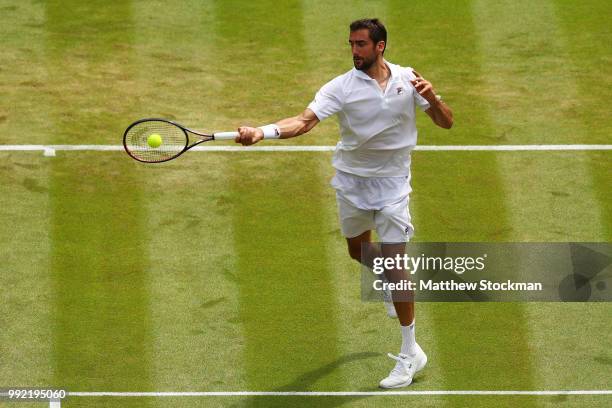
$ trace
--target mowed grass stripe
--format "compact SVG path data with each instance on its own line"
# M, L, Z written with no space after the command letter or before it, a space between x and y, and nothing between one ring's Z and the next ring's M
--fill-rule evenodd
M322 193L322 199L326 205L321 215L325 221L325 237L327 244L329 277L335 288L335 306L339 318L337 338L342 357L337 366L337 370L344 380L344 389L366 391L377 390L378 382L387 375L392 366L392 361L385 356L387 352L398 352L401 342L401 337L397 322L388 318L383 304L378 302L362 302L361 297L361 266L349 257L346 242L340 230L335 191L328 183L336 171L330 164L331 153L320 157L318 176L327 187ZM350 398L352 406L360 400L370 398L366 396L351 396L344 400L345 404Z
M434 346L430 353L429 371L426 379L431 389L431 382L444 389L539 389L539 385L533 378L533 368L528 344L525 306L514 303L419 303L416 310L425 309L431 318L425 321L417 317L418 337L428 331ZM481 241L486 242L505 240L509 229L504 223L504 208L497 172L482 167L484 163L490 163L491 153L466 153L445 153L438 159L428 154L414 161L412 206L416 231L415 238L420 241L443 242ZM446 405L453 406L460 404L485 404L481 401L473 402L471 397L445 397ZM527 407L532 402L526 400Z
M608 70L611 62L612 38L609 17L609 1L594 0L587 2L569 3L555 0L554 6L559 32L564 44L564 56L570 62L567 68L574 80L579 98L573 103L573 112L580 120L582 128L585 129L584 139L590 143L609 142L612 128L609 111L606 107L612 96L612 75L601 75ZM588 155L587 167L590 171L594 194L601 210L602 235L599 239L606 241L612 240L612 208L610 174L612 170L612 156L607 152Z
M297 158L277 157L275 161L264 161L266 171L262 171L261 160L245 157L235 162L230 182L232 207L234 218L233 225L242 320L244 327L246 347L246 366L248 370L250 389L261 389L278 391L336 389L345 385L335 370L341 361L337 346L338 334L333 282L329 277L325 230L322 214L322 191L326 186L324 181L317 177L316 168L318 157L311 155L302 155ZM296 172L283 172L294 166L310 170L308 177ZM250 174L244 179L240 174Z
M0 107L0 135L2 135L2 143L49 143L45 136L48 122L44 109L41 109L41 103L47 96L48 73L44 61L44 31L40 29L44 24L45 15L43 3L37 1L3 2L0 8L4 22L0 27L0 36L2 43L0 50L0 59L2 63L2 69L0 73L0 99L2 103ZM27 133L27 139L23 138Z
M388 318L383 303L365 303L360 300L360 266L348 256L345 238L341 235L336 205L335 190L328 184L335 171L331 164L331 153L318 155L318 170L312 174L319 179L324 188L321 192L322 213L318 216L324 221L325 231L323 237L328 254L327 265L321 265L328 270L329 278L335 289L334 308L338 317L337 341L340 357L334 364L334 369L342 379L342 389L355 390L378 390L378 382L387 375L394 363L386 357L386 352L398 352L401 341L401 337L397 322ZM387 10L385 2L360 2L356 8L354 2L330 2L324 3L305 1L304 6L304 28L307 56L311 73L308 84L314 89L308 97L313 98L316 91L328 81L352 68L352 62L348 40L348 26L351 21L366 16L386 17ZM324 121L312 131L312 136L331 144L336 143L339 137L337 118ZM343 398L324 398L315 402L324 406L371 406L371 396L351 396ZM385 404L393 407L395 398L386 398ZM303 399L302 404L306 406L309 401Z
M524 143L578 142L588 136L588 129L573 115L567 113L565 105L580 100L575 79L567 72L572 62L563 57L565 46L552 5L548 2L526 2L507 4L492 4L488 2L476 2L474 10L478 23L484 70L487 74L485 90L491 94L492 115L496 129L504 129L507 123L516 123L516 118L521 118L521 136ZM511 238L518 241L538 239L546 241L589 240L602 235L601 211L588 166L589 152L572 152L567 154L547 153L540 155L531 153L499 155L505 183L512 224L516 227ZM506 18L509 14L526 23L519 25ZM539 220L537 228L527 228L535 219ZM564 95L552 100L551 95ZM539 177L525 177L534 173ZM567 217L572 212L571 222Z
M143 69L134 66L131 57L133 48L139 46L134 43L133 20L139 17L132 14L131 1L118 4L86 4L73 0L69 0L61 5L56 2L45 3L47 21L44 26L45 58L41 63L48 71L48 81L44 83L41 94L53 102L49 109L55 114L53 125L44 129L42 133L50 136L45 142L49 144L117 144L127 124L126 120L137 106L149 102L142 98L139 89L134 86L134 69ZM24 95L31 103L31 114L35 117L40 101L35 93ZM27 126L18 129L19 134L31 131Z
M54 291L53 358L55 370L54 382L70 389L90 390L103 389L152 389L149 370L150 358L149 292L146 279L148 264L145 242L146 236L141 183L129 170L131 161L116 159L120 156L85 153L78 156L55 157L50 172L50 190L52 255L52 275ZM51 99L52 133L70 136L81 135L93 118L89 109L99 91L110 90L121 96L119 84L101 84L82 79L87 76L99 74L109 67L120 70L116 74L127 77L133 76L127 50L115 47L117 41L133 43L132 18L130 3L108 4L103 8L78 2L46 4L46 61L55 86L66 85L62 93ZM113 107L123 117L131 109L126 100L116 99ZM66 106L79 106L83 109L65 110ZM149 401L140 401L137 406L149 406ZM79 406L80 402L74 400L68 406ZM87 95L88 104L84 104L83 95Z
M147 244L151 262L147 272L151 290L151 309L152 341L155 358L151 375L156 389L207 390L243 389L248 386L244 378L243 334L239 317L231 204L227 191L228 155L214 153L188 154L173 162L149 166L134 162L131 170L140 179L146 194L147 229L149 233ZM138 76L136 84L144 98L152 103L140 107L140 116L167 116L195 127L221 128L226 125L214 102L220 99L220 83L214 62L214 9L211 4L194 1L175 5L169 9L164 3L133 3L134 13L140 17L136 23L136 43L135 56ZM189 399L176 399L176 406L192 407L194 401ZM155 406L166 406L167 402L158 399ZM178 21L183 25L179 36L176 30Z
M553 10L557 24L555 33L564 46L561 52L562 58L568 63L564 65L567 77L571 78L577 91L577 98L571 100L571 114L589 131L577 136L585 143L609 143L612 124L606 104L612 96L612 78L609 74L612 61L612 30L610 29L609 2L605 0L591 0L583 2L569 2L561 0L553 0L551 6Z
M51 343L52 299L53 290L49 274L50 250L48 179L49 163L40 162L38 153L14 153L4 152L0 166L0 218L4 226L0 229L0 285L2 292L0 299L0 382L3 386L26 384L49 384L52 379ZM23 2L18 5L4 5L1 12L5 21L0 28L0 35L3 45L0 49L0 58L3 62L0 74L0 98L3 102L0 108L0 132L3 141L17 141L17 135L9 130L18 123L49 120L46 110L43 105L36 116L28 121L29 111L22 92L3 83L17 83L24 87L41 83L46 74L37 63L21 67L22 60L39 58L44 51L37 32L31 26L44 22L44 9L41 5Z
M544 2L533 3L527 2L496 4L484 2L474 2L474 12L480 39L479 46L482 57L486 93L490 95L491 109L489 114L496 129L512 139L526 143L564 143L589 142L586 130L572 113L572 103L580 98L574 80L567 72L568 63L563 57L564 44L560 35L557 21L550 3ZM554 241L589 240L602 235L600 210L587 166L588 153L532 153L499 155L499 163L504 179L505 198L513 231L507 236L514 241ZM524 318L528 325L529 353L534 356L533 365L537 384L542 384L543 388L568 384L565 367L572 364L574 376L578 372L593 373L588 359L576 363L576 354L567 343L560 341L551 344L550 338L565 339L567 335L580 333L560 323L568 313L584 310L588 306L524 304ZM600 338L584 343L587 350L600 349ZM582 382L570 382L575 386ZM553 327L548 322L557 322Z
M534 351L545 364L539 364L540 382L546 387L581 387L604 388L608 386L612 373L612 356L608 350L612 340L608 322L611 310L610 304L538 304L528 309L529 320L533 322L531 334ZM555 39L563 44L562 55L566 62L563 66L576 91L576 97L572 99L572 113L579 120L575 136L591 144L610 137L610 123L606 110L601 106L609 100L610 88L606 84L610 79L600 74L609 55L610 31L605 17L608 3L594 1L582 4L555 3L550 12L556 22ZM612 207L610 203L610 187L609 176L612 160L607 152L590 152L576 156L555 154L557 162L570 163L574 166L563 166L560 171L549 164L549 185L555 185L556 196L566 204L551 206L559 216L564 228L559 228L559 234L567 240L609 241L612 235ZM610 400L606 397L602 400L584 398L579 406L601 406ZM558 402L569 403L565 398L558 398ZM551 343L550 338L563 339ZM581 171L575 172L575 166L580 166ZM572 365L572 370L567 370L568 363ZM574 318L579 316L588 316L588 318Z
M134 2L132 8L139 17L135 23L136 43L130 50L136 57L134 67L137 75L131 85L134 89L133 101L138 101L132 108L131 116L123 119L123 128L115 133L113 145L117 143L116 134L121 135L129 123L140 118L159 117L174 120L190 128L207 132L235 129L239 124L235 120L230 122L227 117L228 113L239 111L241 100L232 92L224 93L227 81L232 82L232 76L223 71L227 66L220 64L217 53L232 51L228 49L217 49L215 43L221 40L215 32L215 13L214 4L193 0L170 5L162 2ZM218 146L219 142L202 146ZM230 112L228 106L234 107ZM242 87L248 88L243 82Z
M538 361L538 382L543 389L609 389L612 376L612 354L609 349L612 342L609 323L612 306L608 303L532 303L528 309L527 317L531 323L531 348ZM603 397L609 404L612 400L612 396ZM571 364L572 370L566 369ZM582 406L599 406L586 404ZM593 290L598 291L594 285Z
M0 284L2 294L0 300L0 383L4 386L17 386L23 384L50 384L52 379L51 344L52 331L48 323L53 320L52 296L53 291L49 274L50 248L48 180L48 171L50 164L39 161L29 153L2 154L2 163L0 167L0 217L3 221L3 226L0 230L0 251L2 262Z
M147 242L151 261L148 273L151 290L151 311L153 346L155 357L153 374L157 390L206 390L210 391L244 389L249 386L245 379L243 330L240 318L232 214L234 210L227 188L227 157L222 154L213 153L205 157L187 156L169 165L134 169L146 185L149 238ZM190 406L189 400L185 399L184 406ZM206 179L197 176L206 173Z
M593 188L592 193L596 198L598 206L600 210L599 214L599 218L602 224L599 233L599 237L594 239L606 242L612 241L612 200L609 199L612 195L612 184L610 181L610 174L612 171L612 156L611 152L594 152L588 155L588 166L591 174L590 185Z
M425 347L429 346L428 350L433 357L430 361L428 370L419 376L416 382L411 387L426 387L436 380L438 384L456 385L456 380L449 378L447 383L443 378L446 369L451 369L457 365L456 357L451 355L453 351L447 346L442 346L442 351L438 350L436 341L441 341L445 338L454 338L459 333L465 333L464 339L470 337L470 333L466 332L463 327L458 327L454 330L439 326L448 326L448 322L445 321L438 325L435 318L428 318L436 313L437 305L425 304L419 306L417 321L418 321L418 337ZM503 236L506 227L503 218L503 202L501 198L488 201L482 197L482 192L477 193L477 202L482 207L485 214L491 214L502 215L496 218L492 217L484 224L475 218L472 221L472 227L465 228L465 223L471 221L462 215L471 211L469 206L471 194L466 192L467 201L457 200L460 205L456 208L457 216L445 218L441 221L443 225L449 225L448 219L454 220L457 227L453 232L454 238L460 240L474 232L481 236L485 234L489 239ZM389 48L387 52L387 57L391 61L413 66L418 70L421 65L415 57L428 54L417 52L425 45L433 45L418 43L424 39L403 29L404 21L394 21L393 18L387 19L383 12L381 16L380 9L375 15L382 17L387 24L390 33ZM435 162L429 155L423 158L424 163L431 163L432 168L423 172L424 180L432 180L428 183L424 182L428 192L440 190L440 196L437 202L423 203L423 211L417 205L416 214L429 212L433 209L439 208L439 203L448 201L448 194L457 186L441 185L439 171L434 166L453 161L446 156ZM468 161L468 167L474 168L467 177L461 177L460 182L464 182L469 179L486 181L487 188L501 184L499 177L495 172L490 172L491 167L495 168L495 160L488 154L476 153L473 161ZM383 345L389 347L400 339L393 336L392 331L395 327L394 322L384 317L384 311L378 310L382 305L363 305L363 314L356 310L352 311L361 317L361 323L365 318L365 314L375 322L369 324L371 331L377 325L389 326L383 330L388 336L376 344L379 348ZM375 373L385 372L383 368L385 359L375 359L371 361L357 362L353 366L367 367L365 372L359 372L356 367L351 374L352 383L358 383L365 386L371 387L374 381ZM439 75L446 79L450 94L445 90L445 95L451 95L455 94L461 97L463 89L455 84L455 91L452 90L454 79L459 85L462 80L461 76L475 68L462 59L453 64L449 64L444 75ZM486 139L490 128L480 124L482 132L470 133L466 128L452 131L451 136L455 140L464 140L468 143L474 143L473 140L486 141L485 143L491 143ZM428 119L419 122L419 128L422 129L421 135L426 134L428 138L436 136L437 143L444 144L448 141L440 136L449 135L437 130L428 124ZM417 236L420 228L425 228L439 232L440 228L435 228L438 224L438 219L439 212L436 211L436 219L428 218L419 225L417 215ZM361 332L357 337L361 340L349 339L342 340L343 345L350 346L360 343L363 339L371 335L363 332L365 324L360 324ZM444 315L456 316L457 324L464 321L465 317L461 316L462 311L454 315L448 307L441 304L440 308L444 308L438 318L444 319ZM419 12L426 16L430 9L429 5L425 11L412 8L409 12L399 14L404 15L408 13L414 17L414 21L418 21ZM471 106L475 113L479 113L479 108L483 108L487 101L481 101L475 105L471 100L467 106ZM441 19L439 15L434 15L430 20L426 20L423 24L446 21L447 16ZM336 256L342 256L346 250L342 245L336 244ZM441 30L458 27L455 20L446 27L440 26ZM498 349L492 343L492 350L487 351L488 355L495 356ZM495 366L499 361L493 357L490 366L491 371L496 371ZM459 116L469 120L475 116L460 112ZM396 11L402 9L402 5L392 4L391 8ZM321 57L329 59L333 66L333 61L324 50ZM448 174L462 174L461 168L453 171L449 171ZM473 37L473 27L468 25L466 29ZM453 45L469 48L469 44L458 43ZM432 55L431 60L439 61L441 57ZM493 316L498 311L494 308L488 315ZM363 350L369 350L367 345L359 345ZM432 65L432 68L440 69L441 64ZM457 401L443 399L451 405ZM424 68L420 71L427 76L428 70ZM513 349L514 345L506 344L507 349ZM521 319L517 319L515 323L522 326ZM331 31L335 24L324 24L324 26L331 26ZM345 262L348 270L350 270L350 262ZM458 12L454 8L450 7L451 13ZM324 38L329 41L322 41L323 44L330 44L329 39ZM479 375L467 377L471 379L479 377ZM324 36L320 31L317 38ZM358 285L353 285L353 289L358 289ZM325 12L326 17L333 14ZM500 197L493 193L491 197ZM482 325L479 320L475 325ZM460 14L459 19L466 17ZM449 57L445 54L443 60ZM418 170L415 176L418 180ZM469 359L464 363L469 365ZM460 367L465 371L465 365ZM473 125L474 120L468 122ZM344 271L345 276L349 271ZM376 366L373 370L372 363ZM452 377L458 377L453 373ZM434 45L440 47L439 43ZM437 238L443 240L448 238ZM516 308L512 305L510 309ZM443 352L447 354L446 359ZM346 58L344 55L339 58ZM439 13L443 13L440 9ZM425 237L429 234L425 233Z
M495 130L488 111L488 95L482 92L484 69L479 55L473 52L479 40L469 2L447 2L407 6L399 2L392 2L398 17L389 21L396 24L394 34L403 39L397 52L436 87L454 110L455 126L451 131L436 128L425 115L419 117L420 143L443 144L491 144ZM528 328L524 318L524 308L519 304L442 303L416 305L432 317L423 323L417 315L418 336L428 330L435 346L429 349L430 365L426 381L446 389L535 389L527 336ZM411 205L415 227L415 241L504 241L511 227L497 155L483 152L438 152L434 154L422 153L413 157L413 191ZM470 398L443 398L447 406L481 404ZM450 33L446 36L418 35L432 31ZM411 15L409 28L398 16ZM531 399L521 403L526 406L533 404Z
M324 193L325 201L331 203L326 207L329 236L330 268L333 274L337 293L337 304L341 311L339 343L345 357L340 369L350 389L377 390L378 381L388 374L394 363L386 357L385 352L397 352L401 341L397 321L387 318L384 306L380 303L365 303L360 301L360 267L348 257L345 241L339 230L334 190L330 187ZM323 62L312 68L319 78L318 87L331 78L352 68L350 51L346 43L348 36L348 25L353 19L377 16L386 23L389 30L389 48L385 55L392 62L410 66L410 58L393 52L409 41L400 30L405 22L389 19L389 10L396 12L395 5L390 5L385 2L363 3L355 8L343 3L315 5L307 1L305 24L308 48L312 58ZM438 356L436 342L441 339L433 328L435 304L419 304L417 312L417 339L429 353ZM433 358L424 372L418 375L410 389L428 389L434 384L441 384L440 361ZM334 399L337 405L346 404L353 407L370 406L383 403L387 406L404 406L407 402L403 397L387 397L383 400L373 397L351 397L350 402L346 399ZM317 127L312 133L334 143L338 137L337 122L329 120ZM446 402L452 405L445 397L420 397L418 401L419 406L440 406ZM327 155L326 160L320 163L320 172L328 183L335 171L330 164L331 155ZM420 127L426 122L421 119Z
M127 164L92 153L54 160L51 176L52 265L55 294L54 357L56 373L55 383L74 389L149 389L149 349L150 335L146 273L148 266L143 215L143 202L138 181L132 177Z
M231 156L227 187L232 208L240 313L245 335L245 358L243 364L247 371L248 389L286 390L336 389L343 384L332 368L339 357L337 346L337 322L334 310L334 293L328 277L326 242L321 239L324 229L321 213L321 190L326 187L315 174L318 164L316 155L303 154L298 156L286 155L271 157ZM256 30L236 16L236 3L215 2L218 65L228 74L224 93L241 99L240 109L228 108L228 115L234 116L237 123L263 124L297 113L303 109L309 96L299 95L304 88L293 86L306 71L300 61L305 54L302 27L302 8L300 2L267 2L254 4L240 3L241 13L258 22ZM287 406L289 400L255 397L249 403L256 406ZM284 64L272 64L281 60Z
M488 95L494 115L494 129L502 140L517 144L568 144L595 143L592 135L582 127L582 121L577 111L582 99L590 97L579 94L577 84L580 80L576 74L580 67L574 67L566 55L567 44L560 28L553 3L549 1L532 2L524 1L491 4L485 1L474 1L473 7L479 38L479 49L482 55L483 71L486 75L483 91ZM595 94L602 91L594 90Z

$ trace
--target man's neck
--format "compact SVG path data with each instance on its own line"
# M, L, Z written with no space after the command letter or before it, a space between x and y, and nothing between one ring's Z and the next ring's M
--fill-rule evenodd
M383 81L389 77L390 73L389 69L385 63L383 58L381 57L365 72L367 75L379 82Z

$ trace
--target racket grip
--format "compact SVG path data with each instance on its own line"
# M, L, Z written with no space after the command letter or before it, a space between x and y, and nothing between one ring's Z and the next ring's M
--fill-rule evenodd
M239 134L240 133L233 131L235 132L222 132L214 133L213 136L215 140L234 140Z

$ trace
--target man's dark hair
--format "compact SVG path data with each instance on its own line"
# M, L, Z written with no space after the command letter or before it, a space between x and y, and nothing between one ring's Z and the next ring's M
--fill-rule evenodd
M376 18L371 19L362 19L354 21L350 24L350 33L362 29L368 29L369 34L369 38L373 41L375 45L381 41L385 41L385 48L386 50L387 38L387 32L385 27L381 21Z

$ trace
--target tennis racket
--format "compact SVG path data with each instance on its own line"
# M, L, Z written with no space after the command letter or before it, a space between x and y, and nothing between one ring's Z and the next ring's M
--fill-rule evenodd
M232 140L240 134L236 132L222 132L207 134L191 130L177 123L168 120L156 118L137 120L129 126L124 133L123 142L124 147L129 156L138 161L148 163L159 163L175 159L190 149L204 142L215 140Z

